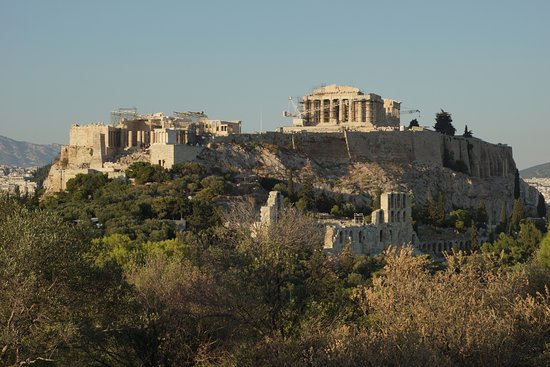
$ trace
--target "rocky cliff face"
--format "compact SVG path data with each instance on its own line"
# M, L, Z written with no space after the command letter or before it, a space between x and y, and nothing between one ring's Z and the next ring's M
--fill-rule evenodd
M446 200L447 209L458 208L476 208L484 201L490 218L494 223L498 222L503 205L510 214L513 205L514 179L516 168L510 147L503 145L494 145L475 138L450 137L429 131L398 132L280 134L244 135L219 139L201 154L198 159L208 166L237 171L242 174L276 178L287 181L291 170L297 182L307 175L312 175L317 189L333 195L340 194L357 205L370 204L372 195L377 191L404 190L413 192L418 205L424 205L428 196L437 197L441 192ZM533 215L536 209L538 192L522 182L521 190L527 213ZM456 167L460 167L463 172L457 172ZM443 166L454 166L455 170Z
M244 134L215 139L196 159L209 167L235 171L244 176L272 177L286 182L291 171L297 183L306 176L313 176L316 188L330 196L343 195L345 199L359 206L370 205L372 196L378 191L410 191L414 194L417 205L423 206L429 196L435 198L441 193L445 196L447 211L456 208L477 208L483 200L492 223L498 221L503 206L510 214L513 205L514 179L516 168L511 148L505 145L491 144L475 138L451 137L430 131L413 130L401 132L394 131L284 134L280 133ZM111 174L120 174L126 165L116 162L106 162L97 169L86 164L76 164L82 161L72 156L70 151L62 153L62 159L53 166L46 184L49 193L62 190L67 180L79 173L86 173L90 168ZM535 215L539 192L522 182L521 192L528 215ZM93 156L90 152L83 151L78 153L87 157ZM148 157L138 157L135 159L148 161Z

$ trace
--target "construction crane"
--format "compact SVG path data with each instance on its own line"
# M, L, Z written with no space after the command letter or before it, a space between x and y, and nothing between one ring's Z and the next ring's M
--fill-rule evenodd
M298 126L304 126L304 114L302 110L297 106L293 99L293 97L289 96L288 99L288 107L287 111L284 111L283 114L284 117L289 117L293 118L293 125Z
M288 107L287 111L284 111L283 114L284 117L303 118L303 114L300 110L298 106L294 103L293 97L289 96L288 99Z
M400 110L400 114L407 114L418 113L418 117L416 118L420 119L420 117L421 111L417 109L406 109L404 110Z

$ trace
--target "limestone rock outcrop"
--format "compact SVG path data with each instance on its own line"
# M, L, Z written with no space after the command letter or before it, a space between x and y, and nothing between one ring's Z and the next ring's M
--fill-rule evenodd
M503 206L510 213L513 205L514 179L516 169L511 147L500 144L492 144L476 138L452 137L426 130L422 131L392 131L325 133L307 133L287 134L277 133L237 135L223 139L218 139L199 155L198 160L207 165L237 171L241 174L276 178L286 182L291 170L298 181L306 175L313 175L316 188L326 193L341 194L348 200L359 206L371 203L371 196L377 191L410 191L414 193L416 204L423 206L428 198L443 194L449 211L455 208L477 208L484 201L491 223L497 223ZM535 215L539 192L522 182L520 189L527 215Z

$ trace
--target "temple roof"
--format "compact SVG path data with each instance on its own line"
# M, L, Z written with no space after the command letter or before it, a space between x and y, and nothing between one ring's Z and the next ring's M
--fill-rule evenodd
M340 94L349 93L353 94L362 95L363 93L360 89L352 86L342 86L334 84L330 84L332 85L329 85L313 89L312 94L312 95L335 94Z

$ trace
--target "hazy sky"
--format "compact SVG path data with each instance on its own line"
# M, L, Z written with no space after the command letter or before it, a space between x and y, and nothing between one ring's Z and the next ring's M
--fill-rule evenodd
M120 107L136 106L141 113L184 111L204 111L213 119L242 119L246 131L270 130L291 122L282 117L289 96L303 95L316 86L333 83L357 86L363 90L402 101L403 106L422 110L420 124L432 126L435 113L442 108L451 113L458 132L462 134L465 124L481 139L513 145L516 162L520 168L550 161L550 124L547 116L550 105L550 2L546 0L452 1L281 1L156 1L0 0L0 134L16 139L41 143L67 143L70 124L110 120L110 111ZM407 124L415 115L402 115L402 124Z

